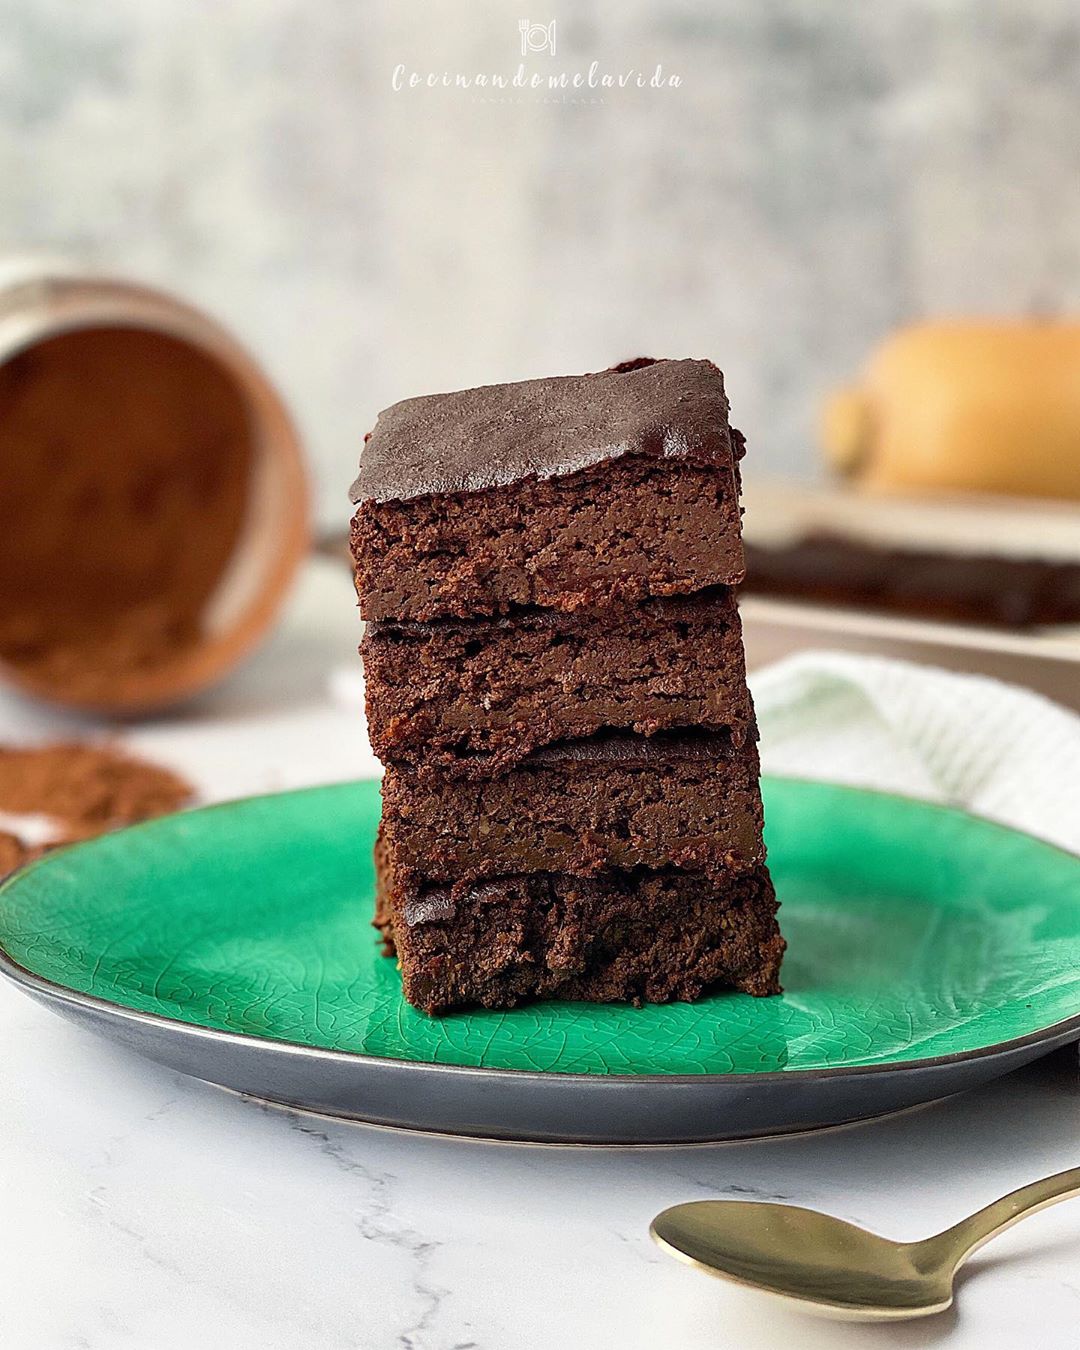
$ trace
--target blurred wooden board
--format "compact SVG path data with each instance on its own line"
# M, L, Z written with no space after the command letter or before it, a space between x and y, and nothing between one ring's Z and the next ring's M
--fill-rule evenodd
M752 478L745 486L745 534L757 544L779 544L822 530L892 547L1080 561L1080 507L1071 504L978 497L920 499L864 496L845 489L820 488ZM747 595L740 602L750 669L798 651L826 648L882 655L986 675L1028 687L1080 712L1080 627L1060 627L1012 632L994 628L881 614L864 609Z

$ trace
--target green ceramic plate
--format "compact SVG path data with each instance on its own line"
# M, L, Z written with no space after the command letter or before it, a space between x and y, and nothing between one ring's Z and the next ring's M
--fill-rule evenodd
M789 945L783 997L761 1000L724 991L698 1003L645 1007L544 1003L506 1013L468 1012L434 1020L405 1005L395 964L379 956L368 921L373 895L371 852L379 810L378 784L367 782L245 800L153 822L47 857L0 887L0 941L5 969L33 992L149 1053L205 1078L295 1104L404 1125L537 1138L705 1138L822 1124L892 1109L985 1078L1080 1032L1080 860L1039 841L958 812L883 794L789 780L765 782L770 859ZM696 1103L685 1120L677 1096Z

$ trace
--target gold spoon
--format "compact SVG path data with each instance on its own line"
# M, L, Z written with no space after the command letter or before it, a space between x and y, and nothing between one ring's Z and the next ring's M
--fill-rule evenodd
M796 1302L805 1311L849 1320L874 1321L910 1318L942 1312L952 1304L954 1273L972 1252L1025 1216L1080 1193L1080 1167L1025 1185L936 1236L909 1243L895 1242L828 1215L795 1206L761 1202L707 1200L676 1205L657 1215L649 1229L661 1248L707 1273Z

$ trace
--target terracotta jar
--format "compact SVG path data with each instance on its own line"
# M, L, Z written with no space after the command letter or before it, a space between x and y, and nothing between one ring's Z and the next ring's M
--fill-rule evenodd
M68 264L16 260L0 264L0 676L22 690L55 703L118 716L142 713L185 700L229 671L266 631L308 546L308 497L298 434L279 395L249 354L213 319L170 295L128 281L93 275Z

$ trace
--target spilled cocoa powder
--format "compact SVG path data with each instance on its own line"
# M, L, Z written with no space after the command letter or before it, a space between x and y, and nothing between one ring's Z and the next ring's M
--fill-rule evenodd
M231 559L241 533L248 501L254 451L248 406L233 377L211 357L179 339L135 328L99 328L70 332L38 343L0 365L0 478L4 523L0 536L0 657L29 687L67 702L108 707L122 694L137 694L141 676L193 651L202 636L205 610Z
M190 803L194 795L192 786L175 772L133 756L113 746L84 743L60 743L34 747L0 747L0 878L50 849L92 837L123 826L175 811Z

